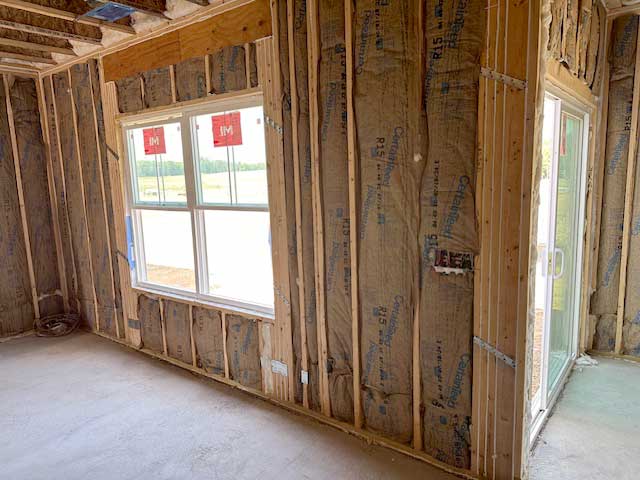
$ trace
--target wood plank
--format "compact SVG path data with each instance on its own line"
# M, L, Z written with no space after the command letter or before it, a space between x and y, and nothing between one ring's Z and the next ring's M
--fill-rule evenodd
M92 17L83 16L73 12L45 5L30 2L22 0L0 0L0 6L10 7L27 12L33 13L86 25L105 28L129 34L135 34L135 30L131 26L121 24L103 21Z
M117 80L140 72L178 63L182 61L211 54L227 46L237 45L268 37L272 32L269 4L267 0L258 0L173 31L165 35L136 44L126 49L105 56L103 62L105 73L105 81Z
M58 38L71 39L91 44L101 45L102 34L100 28L94 26L84 25L79 25L74 22L59 19L2 6L0 6L0 26L4 28L34 33Z
M349 185L349 242L351 277L351 293L353 372L354 422L354 426L356 430L362 429L363 422L360 383L359 300L358 264L358 221L357 208L358 184L357 173L358 169L356 152L355 121L353 98L354 76L354 59L353 50L354 46L353 29L353 5L351 1L345 1L345 27L347 102L348 169Z
M56 53L71 56L76 56L75 52L70 48L64 48L38 43L7 38L0 36L0 45L3 46L13 47L45 52L52 53Z
M319 144L318 66L320 54L318 24L318 9L317 0L307 0L307 30L309 101L310 127L310 136L313 200L313 216L315 273L316 293L316 315L318 342L318 363L320 386L320 396L322 412L327 416L331 416L331 409L328 380L327 361L328 354L326 324L325 266L324 223L322 203Z
M622 238L622 245L620 265L620 275L618 297L615 342L615 353L619 355L622 351L622 340L624 319L627 273L629 250L632 226L633 203L635 183L635 177L636 157L638 145L638 124L640 101L640 30L637 37L633 92L631 124L629 140L624 207Z
M44 56L40 56L24 53L12 52L0 49L0 58L4 58L5 60L14 59L29 62L48 64L54 65L58 63L51 58Z

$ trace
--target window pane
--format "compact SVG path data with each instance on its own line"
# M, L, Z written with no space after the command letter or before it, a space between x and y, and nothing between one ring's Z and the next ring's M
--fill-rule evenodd
M195 120L201 188L201 199L202 203L221 204L267 205L268 199L265 144L262 106L197 116Z
M147 276L146 281L151 283L195 291L195 280L191 220L190 212L182 212L151 210L139 210L141 222L145 261Z
M134 191L137 203L166 204L186 204L187 199L186 192L181 133L179 123L168 123L160 125L129 130L129 151L132 158Z
M210 294L217 296L253 304L273 307L274 300L271 255L271 242L269 212L209 210L205 212L205 223L209 277Z

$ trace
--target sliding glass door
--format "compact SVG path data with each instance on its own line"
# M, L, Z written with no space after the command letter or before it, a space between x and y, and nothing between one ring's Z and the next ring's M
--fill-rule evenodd
M534 418L549 409L562 384L563 379L576 353L582 255L582 236L584 209L584 161L585 155L587 115L574 106L551 94L545 97L539 210L537 234L538 262L536 266L535 303L536 316L534 336L533 374L531 387L532 411Z

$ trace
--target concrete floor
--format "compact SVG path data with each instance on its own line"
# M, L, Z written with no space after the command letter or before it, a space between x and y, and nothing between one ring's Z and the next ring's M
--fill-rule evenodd
M91 480L139 479L399 479L452 480L456 478L424 463L386 449L369 445L359 439L272 405L226 386L188 372L91 334L80 333L67 337L52 339L27 337L0 343L0 479Z
M598 357L599 366L585 367L574 370L556 407L541 434L530 462L530 480L537 480L635 480L639 478L640 462L640 365L635 363Z

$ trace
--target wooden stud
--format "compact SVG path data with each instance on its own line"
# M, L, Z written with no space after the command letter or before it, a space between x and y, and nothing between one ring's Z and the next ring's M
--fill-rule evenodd
M28 266L34 313L36 319L40 319L40 313L34 268L31 249L27 219L27 215L24 200L23 187L15 129L12 107L10 97L10 91L7 76L2 76L6 100L6 105L8 121L9 126L16 179L16 185L19 203L19 207L21 216L23 233Z
M189 305L189 320L190 338L192 358L192 365L197 368L196 351L193 325L194 321L193 310L193 305Z
M82 166L82 157L80 147L78 132L78 124L77 113L75 105L75 100L73 95L71 71L67 69L67 75L69 87L71 91L69 96L70 98L73 125L74 129L76 153L78 158L78 168L80 179L83 209L85 219L88 218L86 203L86 198L84 186L84 180ZM85 222L85 233L88 247L91 284L91 288L93 297L95 316L95 322L96 330L100 331L100 322L97 298L95 287L93 260L90 255L91 249L91 239L89 234L87 222Z
M160 311L160 315L162 334L163 350L164 356L168 356L167 336L166 333L166 321L164 313L164 302L162 298L158 298L159 305Z
M288 53L290 85L291 91L291 114L293 167L294 173L294 195L296 223L296 244L298 276L297 280L299 305L299 316L301 343L301 367L303 371L309 372L309 364L307 340L306 304L305 299L305 282L303 252L302 212L301 203L301 185L298 130L298 118L299 114L298 95L293 90L297 88L297 78L295 64L294 0L287 0ZM308 383L303 383L302 387L303 393L303 405L309 409L309 394Z
M175 66L171 65L169 68L170 75L171 89L172 100L172 104L175 104L177 101L177 92L176 81Z
M58 197L56 192L56 188L53 176L53 168L51 154L51 146L49 126L48 127L43 81L42 77L36 81L41 127L43 134L43 139L45 144L47 177L48 186L52 219L58 271L60 284L63 300L63 308L66 313L70 312L68 286L64 258L60 228L60 222L58 214Z
M205 78L206 94L207 96L211 94L212 93L211 76L211 60L210 55L205 55L204 58L205 74Z
M351 300L352 322L353 393L354 401L354 425L357 430L361 429L363 424L360 387L360 342L359 319L359 294L358 249L357 240L358 236L357 169L357 163L355 129L355 118L353 96L354 77L353 34L353 5L351 0L344 2L345 8L346 71L347 123L348 150L349 202L349 216L350 220L349 231L350 264L351 272Z
M629 137L628 159L624 207L621 260L620 265L620 274L617 311L617 318L615 342L615 354L621 354L623 345L623 331L628 261L632 224L633 203L635 180L635 170L638 136L638 111L640 104L640 31L637 38L633 92L631 125Z
M245 65L246 83L245 88L251 88L251 63L250 52L251 52L249 43L245 43L244 45L245 61Z
M229 361L227 347L227 329L226 316L226 312L221 312L222 331L223 343L224 370L224 376L226 379L230 379L230 374Z
M325 270L324 231L321 184L319 144L319 129L318 80L318 69L320 54L318 22L318 9L317 0L307 0L307 25L309 100L312 176L314 229L314 251L316 283L316 306L318 337L318 350L320 395L322 411L326 416L331 416L328 373L328 352L326 328Z

